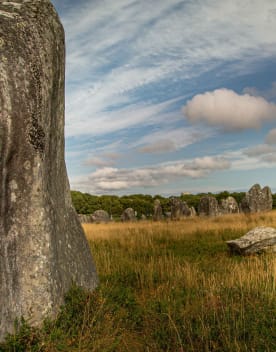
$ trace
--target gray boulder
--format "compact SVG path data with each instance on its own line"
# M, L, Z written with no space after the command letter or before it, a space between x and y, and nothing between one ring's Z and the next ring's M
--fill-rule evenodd
M262 189L261 188L259 184L255 184L246 194L244 198L242 200L240 206L242 212L247 213L254 213L266 211L271 211L272 209L273 200L271 191L269 187L267 186Z
M265 252L276 252L276 228L267 227L261 226L263 227L257 227L248 232L240 238L235 240L227 241L227 244L231 252L233 253L246 255L251 254Z
M159 221L163 219L163 212L161 204L159 199L156 199L154 202L154 209L153 220L155 221Z
M125 209L121 216L121 221L126 222L131 221L135 221L137 220L135 211L131 208L126 208L128 209Z
M106 223L110 221L110 217L108 213L104 210L96 210L91 216L93 222L100 223Z
M74 282L78 285L90 290L95 288L98 281L89 246L71 201L69 187L64 158L64 70L65 66L64 35L63 28L51 3L47 0L1 1L0 8L1 33L0 46L1 57L0 64L0 183L0 197L1 201L0 216L0 341L9 332L13 332L15 319L23 317L33 326L39 326L46 317L55 317L64 301L64 296Z
M200 216L215 216L219 215L219 210L218 203L215 197L211 196L205 196L200 199L198 207L198 212Z
M223 214L228 214L239 213L239 207L237 202L234 197L230 196L229 195L226 199L222 199L220 203L220 212Z

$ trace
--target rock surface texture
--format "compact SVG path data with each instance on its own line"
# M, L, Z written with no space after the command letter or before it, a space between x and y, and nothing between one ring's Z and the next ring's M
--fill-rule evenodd
M186 202L182 202L182 200L177 198L172 198L170 202L171 204L171 220L179 220L183 217L191 216L191 211Z
M104 210L96 210L92 215L91 217L93 222L100 223L106 223L110 221L110 217L108 213Z
M163 212L161 204L159 199L156 199L154 202L154 207L153 220L155 221L159 221L163 219Z
M121 216L121 221L125 222L130 221L136 221L137 219L135 213L135 212L132 208L128 208L124 210Z
M198 207L198 212L199 216L215 216L219 215L219 212L218 203L215 197L209 196L205 196L200 199Z
M92 223L93 221L92 215L90 214L78 214L78 218L81 223Z
M234 197L230 196L229 195L226 199L222 199L220 203L220 212L223 214L228 214L239 213L239 207L237 202Z
M0 1L0 190L1 194L0 241L0 340L8 332L13 331L15 319L24 316L31 325L39 325L46 316L54 317L57 313L66 293L73 282L90 290L95 288L98 280L89 247L76 214L72 206L64 158L64 30L52 5L49 0L15 0L13 1Z
M276 252L276 229L269 227L256 227L250 231L240 238L235 240L227 241L227 245L228 245L231 252L239 254L247 255L256 253L267 252Z
M262 189L261 188L259 184L255 184L246 194L241 203L240 208L241 206L241 211L247 213L253 213L272 210L273 199L272 196L271 189L267 186Z

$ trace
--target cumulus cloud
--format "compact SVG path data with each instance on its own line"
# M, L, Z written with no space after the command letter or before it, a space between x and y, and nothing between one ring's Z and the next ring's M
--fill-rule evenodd
M268 100L276 98L276 82L272 82L271 88L270 88L266 90L260 90L255 87L247 87L243 89L243 93L248 94L255 96L261 96Z
M229 89L222 88L194 96L183 108L184 115L192 122L204 122L208 124L221 127L226 130L241 130L251 128L257 128L261 126L261 124L274 118L276 118L276 104L267 102L263 97L257 97L246 94L240 95Z
M254 62L276 56L275 36L276 26L273 0L253 0L241 6L239 0L225 1L194 1L164 0L158 2L158 6L152 1L118 0L111 2L106 7L106 1L84 1L66 6L59 0L52 1L61 10L60 14L66 31L67 51L67 95L66 104L67 120L70 124L66 131L67 135L85 134L96 129L98 134L105 134L105 128L99 128L98 120L108 128L116 131L133 125L134 120L129 119L120 125L121 105L117 103L123 100L127 106L133 103L131 98L135 97L135 101L144 101L145 96L137 93L140 88L152 85L157 92L162 81L184 80L187 88L189 79L198 78L205 72L219 68L225 63L230 66L229 73L244 74L245 69L250 72L255 70ZM118 105L116 117L109 107ZM168 90L167 96L172 96Z
M198 178L206 176L212 171L228 169L231 163L222 157L210 157L206 157L160 164L150 167L131 169L122 169L110 167L105 167L97 170L89 175L89 176L73 180L72 186L78 189L84 189L93 193L104 193L128 189L138 187L152 187L167 183L175 179L184 178Z

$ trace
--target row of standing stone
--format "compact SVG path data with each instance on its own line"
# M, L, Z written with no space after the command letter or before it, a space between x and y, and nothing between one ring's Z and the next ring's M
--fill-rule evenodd
M273 204L272 194L270 188L267 186L262 189L259 184L255 184L245 195L240 204L238 204L235 198L231 196L218 202L214 196L203 196L200 200L198 206L198 214L197 213L194 207L189 207L187 203L177 198L172 198L170 203L171 207L171 211L168 213L164 213L161 205L160 200L156 199L154 203L153 220L155 221L159 221L165 218L173 220L178 220L185 217L200 216L215 216L227 214L244 213L254 213L272 210L272 202ZM79 214L79 218L82 223L106 223L113 220L105 210L98 210L90 215ZM126 208L121 216L121 221L125 222L130 221L136 221L137 218L135 210L131 208ZM141 219L146 220L145 215Z
M212 196L204 196L200 199L198 207L198 216L215 216L227 214L242 213L255 213L267 211L271 211L272 209L273 201L271 189L267 186L262 189L259 184L256 184L250 188L250 189L245 195L240 204L239 205L234 197L230 196L218 202L216 198ZM176 220L184 216L191 216L196 215L194 208L189 208L185 202L181 202L178 198L172 201L171 208L172 208L171 215L171 219Z
M216 198L212 196L204 196L200 199L198 207L198 216L215 216L227 214L242 213L255 213L267 211L271 211L272 209L273 201L271 189L267 186L262 189L259 184L256 184L250 188L250 189L245 195L240 204L239 205L234 197L230 196L218 202ZM197 215L193 208L189 208L185 202L181 202L178 198L172 201L171 208L171 219L176 220L181 217Z

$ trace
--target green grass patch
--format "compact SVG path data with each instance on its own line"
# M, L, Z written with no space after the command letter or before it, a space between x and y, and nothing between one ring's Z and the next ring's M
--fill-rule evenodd
M222 352L252 351L261 352L276 351L276 261L274 255L243 257L229 255L225 241L240 236L240 230L223 228L220 230L198 230L193 233L176 234L173 223L164 225L165 230L156 232L145 228L138 231L130 230L129 236L100 239L95 239L91 244L98 270L101 284L94 292L90 293L74 286L65 298L65 303L55 321L46 321L40 329L32 328L23 320L16 325L16 334L8 336L5 342L0 345L0 351L39 351L50 352L55 351L144 352L193 352L203 351Z

